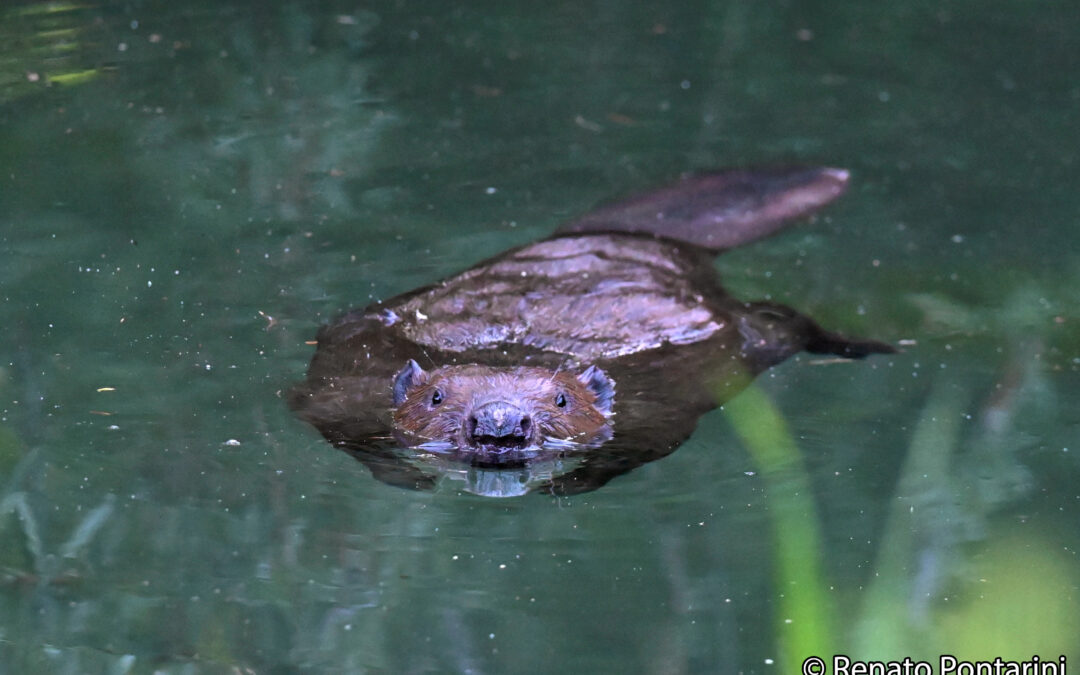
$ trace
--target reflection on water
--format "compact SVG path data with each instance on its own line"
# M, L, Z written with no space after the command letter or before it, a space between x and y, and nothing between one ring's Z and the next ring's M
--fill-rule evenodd
M447 3L161 2L74 4L17 1L0 8L0 355L0 670L11 672L275 671L332 672L771 672L788 669L777 637L804 618L774 573L785 550L819 556L818 583L838 619L831 643L855 656L1077 657L1076 472L1079 264L1071 240L1076 208L1074 37L1080 29L1072 4L815 3ZM447 489L418 491L391 488L291 417L283 397L311 359L310 330L345 308L392 297L545 234L602 199L659 185L688 169L780 163L849 166L853 193L818 223L718 260L731 294L798 307L831 328L909 343L903 355L848 367L799 356L756 380L784 417L808 490L765 478L723 414L705 414L681 450L582 496L481 499L466 492L519 491L522 477L443 467ZM794 491L817 506L820 541L767 537Z

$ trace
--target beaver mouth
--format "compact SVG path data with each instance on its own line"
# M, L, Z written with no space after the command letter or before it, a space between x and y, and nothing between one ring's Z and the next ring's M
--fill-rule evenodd
M498 436L492 435L474 435L469 438L469 448L470 462L474 467L501 469L523 466L530 460L535 453L529 449L535 450L527 435L511 434Z
M493 468L504 468L512 466L522 465L530 459L534 453L529 449L534 447L528 433L518 433L501 434L473 434L467 437L470 462L473 466Z
M528 436L519 434L495 435L482 434L470 436L470 444L472 447L497 454L504 452L523 449L529 444Z

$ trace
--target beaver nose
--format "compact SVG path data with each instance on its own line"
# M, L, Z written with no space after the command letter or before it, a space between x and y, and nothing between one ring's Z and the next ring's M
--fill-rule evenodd
M514 437L524 439L528 434L531 424L531 419L525 412L515 406L500 401L486 404L475 410L469 420L469 435L474 438L486 437L499 438Z

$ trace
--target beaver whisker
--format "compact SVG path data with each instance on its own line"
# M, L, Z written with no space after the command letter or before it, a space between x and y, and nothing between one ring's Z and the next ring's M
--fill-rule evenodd
M446 453L455 450L457 446L453 443L448 441L443 441L431 440L419 444L413 447L419 450L436 453Z

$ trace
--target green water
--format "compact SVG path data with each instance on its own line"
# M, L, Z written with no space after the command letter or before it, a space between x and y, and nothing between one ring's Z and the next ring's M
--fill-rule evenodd
M0 659L0 672L660 672L797 672L794 654L843 652L858 658L1080 658L1080 470L1080 247L1076 247L1080 16L1071 2L606 2L214 2L6 3L0 10ZM746 421L771 418L736 408L709 414L681 450L584 496L497 500L462 494L451 480L431 494L388 488L289 414L280 394L304 374L316 326L346 309L411 289L542 234L600 201L662 184L686 170L791 162L851 168L852 191L816 222L718 260L727 287L745 299L773 297L834 328L906 345L904 354L851 365L797 358L759 378L755 411L771 401L786 424L746 436ZM797 453L779 468L767 465L770 443Z

